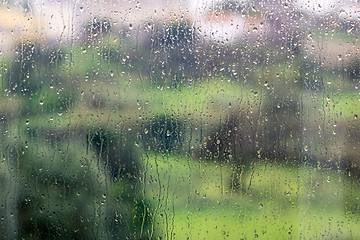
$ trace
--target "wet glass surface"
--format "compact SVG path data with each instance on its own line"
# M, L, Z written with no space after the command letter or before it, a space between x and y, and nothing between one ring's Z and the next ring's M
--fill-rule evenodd
M360 5L358 1L299 0L295 1L265 0L212 1L208 0L137 0L77 1L76 0L0 1L0 190L0 239L313 239L359 239L360 157L360 58Z

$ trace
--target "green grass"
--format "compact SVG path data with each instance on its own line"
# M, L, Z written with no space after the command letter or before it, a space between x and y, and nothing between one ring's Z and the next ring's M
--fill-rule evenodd
M358 92L359 91L353 91L345 93L339 94L341 93L334 95L326 96L324 100L325 114L329 114L329 115L338 119L342 118L347 120L356 119L360 114L360 96Z
M102 125L106 125L110 127L117 128L120 122L128 128L136 128L136 121L144 121L148 118L155 115L173 115L178 116L182 119L190 120L195 122L200 119L204 122L217 124L219 117L226 116L231 112L235 111L247 110L247 112L258 111L261 106L263 96L255 90L235 83L222 82L214 80L206 83L197 83L190 87L185 86L178 89L166 88L146 87L146 91L141 87L141 83L135 82L127 86L123 84L115 84L107 82L100 82L83 84L79 87L80 93L73 93L74 103L68 104L68 109L59 107L61 102L68 99L49 91L40 94L31 101L26 102L26 105L30 103L37 106L31 106L37 114L30 117L30 123L28 127L32 127L38 129L48 129L62 131L71 128L83 128ZM46 112L47 108L52 109L52 112ZM43 105L40 105L40 101L44 101Z
M260 239L330 239L334 238L349 239L356 239L360 237L360 230L357 226L360 217L357 212L350 213L346 211L351 205L357 205L356 201L348 202L349 195L353 200L360 196L359 187L356 183L351 190L345 186L349 180L334 170L315 168L311 166L304 166L298 167L287 164L271 163L264 160L254 160L252 167L243 176L246 187L246 192L232 191L230 183L234 172L230 165L200 162L194 159L176 156L164 156L152 154L143 158L144 172L144 179L143 189L146 197L152 201L155 233L160 237L167 239L237 239L252 239L256 237Z

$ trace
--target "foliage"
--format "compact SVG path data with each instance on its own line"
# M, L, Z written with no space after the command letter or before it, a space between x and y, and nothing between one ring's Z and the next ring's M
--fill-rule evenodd
M1 145L0 185L3 190L1 197L1 234L7 238L40 239L93 239L216 238L334 238L358 238L360 233L356 227L358 221L359 161L359 98L356 79L359 75L357 59L348 64L332 66L311 51L307 52L300 27L269 36L268 41L247 41L230 44L208 43L199 37L197 30L191 22L180 18L162 22L150 21L138 41L114 32L115 24L108 19L95 18L85 27L87 36L81 43L54 50L45 50L38 43L19 46L14 59L0 58L0 113ZM239 4L233 1L227 1L222 10L243 11ZM275 16L279 22L289 20L284 16Z
M144 149L150 149L156 152L181 152L184 139L183 133L185 129L183 124L181 120L176 118L172 116L157 115L150 119L149 122L145 123L143 127L144 131L142 135L142 139L144 142Z

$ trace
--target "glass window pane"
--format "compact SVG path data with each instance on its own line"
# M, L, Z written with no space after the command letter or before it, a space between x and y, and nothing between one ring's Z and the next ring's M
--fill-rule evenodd
M0 239L273 239L359 239L360 148L360 80L360 8L359 1L311 0L282 1L272 0L128 0L79 1L69 0L2 0L0 4L0 190Z

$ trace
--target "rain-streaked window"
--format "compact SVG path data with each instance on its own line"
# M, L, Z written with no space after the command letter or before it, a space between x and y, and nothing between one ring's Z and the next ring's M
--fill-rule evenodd
M360 239L360 88L360 2L355 0L103 0L2 0L0 6L0 239L273 239Z

